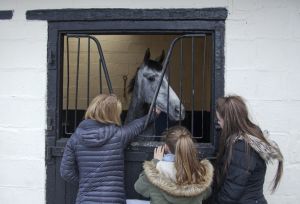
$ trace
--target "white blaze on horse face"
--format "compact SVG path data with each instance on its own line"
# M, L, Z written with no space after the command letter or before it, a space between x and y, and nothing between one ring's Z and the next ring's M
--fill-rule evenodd
M161 107L162 106L163 111L170 114L169 115L170 119L178 121L179 120L183 120L185 116L185 111L183 106L179 98L175 92L169 84L167 79L164 76L163 80L157 99L157 104L160 104L157 106Z
M156 101L156 106L162 111L169 114L170 119L178 121L179 120L183 120L185 116L185 111L183 106L180 102L179 98L169 84L167 78L164 76ZM150 68L147 66L145 66L139 70L138 77L138 83L141 85L138 97L143 99L146 103L151 104L152 101L155 94L155 90L159 85L159 81L161 76L161 72ZM167 96L169 91L169 97ZM169 109L168 107L169 104Z

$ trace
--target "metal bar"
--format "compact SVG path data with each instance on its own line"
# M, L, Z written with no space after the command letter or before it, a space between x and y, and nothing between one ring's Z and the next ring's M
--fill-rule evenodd
M77 58L77 64L76 79L75 94L75 111L74 116L75 114L74 119L74 130L76 129L77 125L77 113L78 97L78 87L79 75L79 71L80 55L80 38L78 38L78 43Z
M170 93L169 95L170 83L170 69L168 66L167 70L168 74L168 85L167 100L167 119L166 117L167 121L167 131L169 128L169 116L168 118L169 114L169 101Z
M75 37L79 38L82 37L86 37L91 39L96 43L98 51L100 56L101 62L103 69L104 74L106 79L109 91L110 94L114 93L113 92L111 81L109 77L109 75L106 64L105 59L104 57L102 48L98 40L98 39L93 36L91 36L87 34L69 34L67 35L71 37Z
M158 94L163 80L163 78L165 74L167 66L168 66L170 57L173 51L174 46L177 41L183 38L194 37L202 37L205 35L203 34L189 34L187 35L183 35L178 37L173 40L170 46L168 51L167 56L163 64L162 72L157 88L156 86L155 94L150 106L147 116L147 118L144 125L144 129L146 128L149 122L149 120L152 114L154 106L154 103L157 99Z
M182 101L181 103L182 99L182 88L183 72L182 68L183 70L183 43L181 38L180 43L180 74L179 72L180 78L180 83L179 81L180 85L179 83L180 89L180 96L179 109L180 113L179 111L180 116L179 125L181 125L181 107Z
M155 113L154 116L154 123L153 124L154 128L153 126L154 130L154 137L156 137L156 121L157 117ZM156 107L156 102L155 105L154 107Z
M194 85L195 80L194 77L194 37L192 37L192 113L191 126L191 130L192 136L194 136L193 132L194 134L194 92L195 94Z
M104 74L106 79L109 90L109 93L112 94L113 92L111 82L110 80L108 71L106 65L104 57L102 52L99 53L102 53L101 60L102 63L101 63L103 67Z
M69 102L69 84L70 78L69 80L70 74L70 69L69 65L70 67L69 60L69 37L67 37L67 95L66 104L65 119L65 134L68 134L68 128L67 130L68 122L68 118Z
M89 100L90 98L89 93L90 89L89 91L90 79L90 38L88 38L88 72L87 76L88 74L87 79L87 108L89 105Z
M104 93L103 92L102 81L102 74L101 67L102 61L100 56L99 61L99 83L100 87L99 85L100 89L100 94Z
M206 35L204 38L203 60L203 64L202 69L203 67L202 78L202 92L201 90L202 95L201 106L201 110L202 116L201 114L202 119L201 136L202 139L204 136L204 92L205 88L204 90L205 84L205 73L206 57Z
M89 38L93 39L97 46L99 53L101 61L100 61L102 65L103 69L107 84L109 89L109 93L112 94L113 92L111 81L109 77L109 75L105 60L101 45L100 44L98 40L96 40L98 39L92 36L89 36Z

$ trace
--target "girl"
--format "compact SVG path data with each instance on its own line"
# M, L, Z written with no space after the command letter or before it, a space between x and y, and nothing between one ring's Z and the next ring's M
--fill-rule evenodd
M184 127L177 126L169 129L165 134L166 144L155 149L154 152L154 160L144 162L144 172L142 172L134 187L136 191L145 197L150 198L152 204L170 204L168 203L177 204L198 204L209 195L213 174L213 168L210 162L206 160L199 161L196 148L192 140L191 133ZM164 151L168 152L164 155Z
M219 125L222 129L220 140L220 146L217 161L217 173L216 175L217 187L215 199L215 203L226 204L251 204L255 203L266 204L267 202L263 194L263 187L266 170L266 163L273 159L279 160L277 172L274 181L272 192L276 189L281 177L283 169L283 157L277 145L272 141L267 139L259 127L250 121L248 114L247 108L242 98L238 96L219 97L216 106L216 113Z
M61 176L67 181L75 183L79 183L79 188L76 201L77 204L116 203L125 203L124 180L124 155L123 150L129 142L143 130L143 126L146 118L144 117L131 122L128 125L121 127L120 115L122 110L121 104L117 97L113 95L101 94L94 98L87 109L85 116L85 120L80 123L73 135L69 139L65 148L60 168ZM156 112L159 113L158 109Z

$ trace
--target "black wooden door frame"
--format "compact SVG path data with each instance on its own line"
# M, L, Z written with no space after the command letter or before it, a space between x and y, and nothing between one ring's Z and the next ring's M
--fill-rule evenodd
M52 156L61 156L66 139L60 139L60 111L62 103L61 96L62 84L60 80L62 72L62 46L63 34L69 33L112 34L175 34L198 33L207 32L213 34L213 51L212 86L212 91L211 112L215 110L215 99L224 95L224 43L225 21L227 14L227 10L223 8L211 8L207 9L72 9L50 10L37 10L27 11L26 16L28 20L47 20L48 24L47 69L47 119L46 142L46 166L47 164L46 202L50 204L56 204L56 196L66 196L64 191L54 188L58 185L56 178L59 171L59 166L58 161ZM212 157L216 149L216 131L214 127L215 121L214 113L211 122L211 139L212 143L206 144L201 144L201 149L205 156ZM135 159L141 161L147 158L147 154L135 154ZM133 150L137 152L142 152L146 149L136 146L128 149L128 151Z
M12 19L13 15L13 10L0 10L0 20L7 20Z

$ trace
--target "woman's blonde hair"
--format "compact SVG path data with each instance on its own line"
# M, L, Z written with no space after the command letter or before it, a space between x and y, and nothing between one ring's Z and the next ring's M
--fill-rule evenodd
M110 123L118 125L121 125L121 120L120 116L122 111L122 106L120 100L114 95L104 94L100 94L93 99L90 104L86 111L85 115L85 119L90 119L95 120L102 123Z
M198 154L197 150L192 139L191 133L185 128L181 126L174 126L164 133L166 143L171 153L175 154L175 167L177 172L176 175L176 180L179 185L191 184L195 184L204 181L204 175L206 174L206 170L202 163L199 161Z

